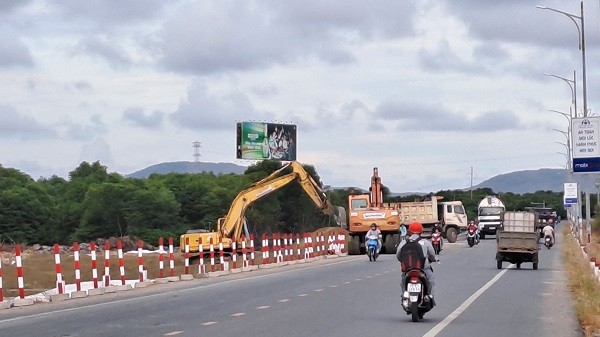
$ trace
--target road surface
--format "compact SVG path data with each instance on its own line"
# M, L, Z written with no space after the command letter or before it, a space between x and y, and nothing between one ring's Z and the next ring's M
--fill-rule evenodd
M573 312L561 262L560 248L562 239L550 250L542 246L538 270L532 270L531 263L524 263L519 271L505 262L503 270L497 270L495 259L495 237L491 236L475 247L469 248L464 240L446 245L440 256L441 264L435 265L437 306L418 323L413 323L401 308L398 264L393 255L384 255L376 262L369 262L367 256L353 256L318 261L308 264L282 267L276 270L264 270L212 279L206 279L155 286L128 292L0 311L0 329L2 336L265 336L271 337L294 336L344 337L359 336L439 336L448 337L481 336L492 337L548 335L553 336L582 336Z

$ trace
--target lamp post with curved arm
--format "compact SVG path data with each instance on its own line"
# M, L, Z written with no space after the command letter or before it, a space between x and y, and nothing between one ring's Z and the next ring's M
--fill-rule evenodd
M582 65L583 99L583 117L587 117L588 112L587 107L587 100L586 77L585 45L584 24L584 16L583 1L581 1L580 8L581 8L581 12L580 16L569 13L545 6L535 6L540 9L544 9L556 12L564 15L568 17L573 21L576 26L578 31L579 43L579 48L582 54ZM580 23L579 24L575 19L578 19ZM575 111L576 116L578 111Z
M577 104L576 93L577 89L576 82L576 73L577 72L573 71L573 80L568 79L564 77L560 76L554 74L544 73L545 76L554 77L562 80L569 85L570 89L571 89L572 99L572 104L574 105L575 115L577 115ZM551 111L557 112L558 111L552 110L548 110Z

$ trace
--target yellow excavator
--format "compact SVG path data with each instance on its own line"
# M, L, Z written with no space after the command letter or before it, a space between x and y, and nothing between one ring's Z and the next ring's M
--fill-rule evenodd
M335 221L340 225L340 221L337 213L340 209L333 206L322 189L306 171L301 164L295 161L291 161L265 178L259 181L254 183L238 194L232 203L226 216L218 219L216 231L212 232L205 231L191 230L180 236L180 250L185 253L185 244L187 239L190 253L198 253L200 250L200 241L202 243L203 253L209 250L211 239L216 248L221 241L225 250L231 250L232 242L236 241L237 249L241 248L242 236L243 233L249 241L249 237L244 213L248 206L262 197L294 181L298 181L302 187L317 206L326 214L334 217ZM284 175L279 174L288 167L292 168L292 172Z

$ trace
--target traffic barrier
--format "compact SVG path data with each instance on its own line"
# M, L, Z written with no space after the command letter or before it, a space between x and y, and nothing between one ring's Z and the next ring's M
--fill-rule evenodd
M160 237L159 240L159 278L164 278L164 241L163 237Z
M231 245L232 250L231 255L232 260L232 264L230 267L231 269L235 269L238 267L237 264L237 245L235 241L232 241Z
M250 234L250 265L254 266L255 265L254 258L254 234Z
M170 276L173 277L175 276L174 254L173 243L173 238L171 237L170 236L168 240L169 246L169 262L170 272Z
M283 262L282 247L281 235L280 234L276 234L276 238L277 242L276 244L277 254L277 261L278 263Z
M187 236L185 240L184 255L184 274L189 274L189 260L190 256L189 249L189 239Z
M302 258L301 251L301 246L300 235L298 232L296 235L296 243L297 251L296 260L300 260Z
M210 253L210 264L211 264L210 268L210 272L215 272L215 255L214 248L213 239L211 236L210 241L210 247L209 245Z
M15 248L15 255L17 271L18 283L18 290L20 299L24 299L25 297L24 281L23 272L23 267L21 255L21 251L20 246L17 245Z
M248 266L247 255L246 240L245 236L242 236L242 260L243 258L242 268L246 268Z
M326 249L326 245L324 236L323 232L320 232L321 238L321 251L323 255L326 255L327 253Z
M98 288L98 276L97 263L96 248L96 244L93 242L90 243L91 262L92 276L94 290Z
M204 258L203 245L202 238L200 238L198 239L199 247L199 274L203 275L204 273L205 275L206 271L204 263Z
M225 270L224 264L224 253L223 240L221 237L219 244L219 256L220 270L223 271Z
M104 259L104 287L109 287L110 285L110 250L111 246L108 240L105 244Z
M143 256L142 250L143 244L141 240L137 240L138 260L138 275L140 283L145 281L144 273Z
M269 247L268 238L266 234L262 234L261 238L262 240L261 248L262 254L262 264L265 264L263 265L269 264Z
M3 292L3 285L2 281L3 277L2 264L2 259L0 259L0 302L4 301ZM2 250L0 245L0 247L0 253Z
M121 285L125 285L126 284L125 275L124 262L123 249L121 240L117 240L118 264L119 262L119 272L121 281Z
M73 245L74 263L75 281L76 287L76 291L81 291L81 276L80 267L79 250L79 246L78 242L74 242Z
M60 260L60 248L58 244L54 244L53 250L54 252L55 262L56 284L58 294L62 294L64 293L65 283L62 277L61 267Z

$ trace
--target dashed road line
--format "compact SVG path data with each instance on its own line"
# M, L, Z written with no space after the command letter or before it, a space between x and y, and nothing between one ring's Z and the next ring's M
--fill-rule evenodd
M290 299L280 299L282 300L278 300L278 302L283 303L290 301Z
M338 287L338 285L330 285L330 288L334 288Z
M269 308L271 306L260 306L255 309L261 310Z
M242 312L237 312L239 313L235 313L229 316L233 317L238 317L243 316L246 314Z
M170 332L163 335L165 336L174 336L182 333L185 331L174 331L172 332Z
M315 289L314 291L316 292L320 292L324 290L325 289Z
M208 326L213 325L219 323L214 321L208 321L210 322L205 322L200 325L204 326Z
M303 294L299 294L298 297L304 297L309 295L305 293L304 293Z

